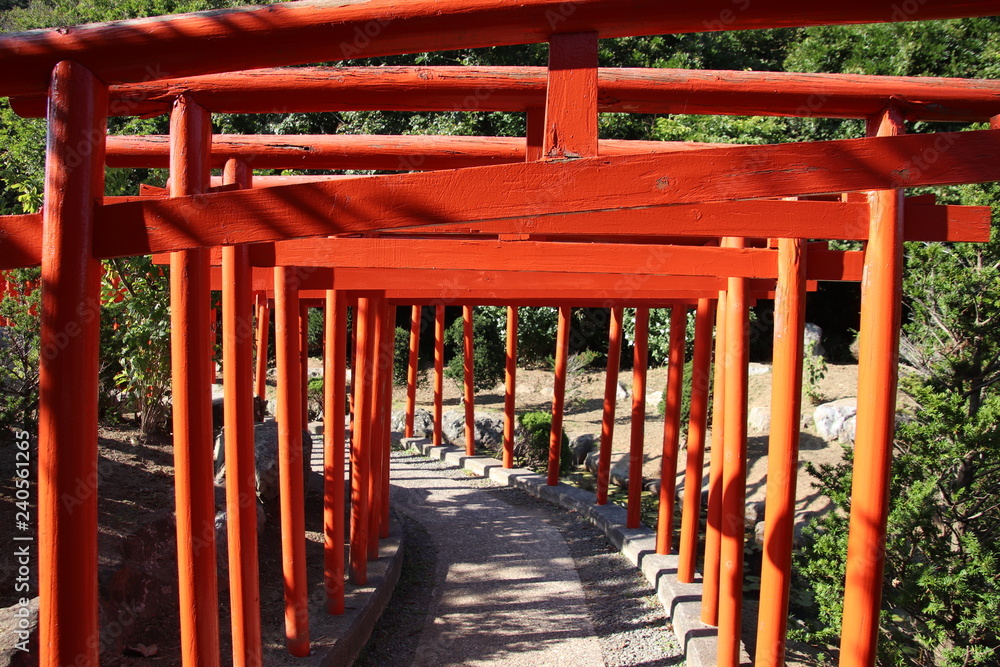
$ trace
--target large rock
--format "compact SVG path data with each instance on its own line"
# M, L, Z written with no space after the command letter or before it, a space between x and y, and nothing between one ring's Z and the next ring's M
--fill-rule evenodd
M272 420L256 424L254 428L257 495L265 503L278 498L279 480L278 449L278 423ZM312 437L305 429L302 433L302 461L304 473L307 479L311 469ZM215 450L215 463L217 472L221 471L225 463L225 429L222 430L216 439Z
M597 439L593 434L583 434L572 439L570 443L570 448L573 454L573 461L574 465L579 465L584 464L588 456L595 446Z
M845 444L852 444L855 442L856 426L856 415L845 418L843 425L837 438L838 442Z
M413 437L424 438L431 438L433 434L433 417L431 413L425 409L421 408L416 408L414 412L414 424ZM405 410L397 410L393 412L391 424L391 430L397 432L405 432L405 419L406 415Z
M771 418L769 407L758 407L750 408L748 419L748 426L751 431L761 433L765 433L769 431Z
M838 439L845 427L845 423L857 413L857 398L846 398L817 406L813 414L813 420L818 433L823 438L830 441Z
M38 643L39 597L23 598L13 605L4 609L0 609L0 667L27 667L31 665L38 665Z
M490 452L496 452L502 447L503 437L503 415L499 413L482 413L475 415L473 432L477 451L481 449ZM452 445L464 448L466 444L465 433L465 411L454 410L446 412L442 415L442 434L445 441Z
M212 409L213 429L215 433L224 427L224 396L215 396L212 401ZM268 410L268 402L263 399L259 396L254 395L253 400L254 422L263 422ZM221 387L221 385L213 385L213 387Z
M821 341L822 335L822 329L818 325L811 323L806 323L804 331L804 354L825 357L825 350L822 345Z
M616 402L624 400L629 398L631 394L627 388L619 381L616 388Z

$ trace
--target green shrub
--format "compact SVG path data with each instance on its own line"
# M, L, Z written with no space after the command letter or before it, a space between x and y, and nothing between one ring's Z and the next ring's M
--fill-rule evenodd
M505 346L494 323L486 318L473 316L473 352L474 390L481 391L492 389L504 378L506 358ZM448 328L445 335L445 341L453 351L445 372L445 376L459 383L464 382L463 319L459 317Z
M519 414L518 419L520 426L514 452L518 466L534 468L547 467L552 423L552 415L547 412L536 411ZM572 453L569 447L569 439L563 430L562 437L560 460L560 473L565 474L573 469Z
M307 395L307 411L309 420L314 420L323 413L325 401L324 384L324 377L315 377L308 380Z
M407 386L409 351L409 340L410 336L409 331L401 327L395 327L394 348L393 381L396 386Z
M685 434L690 415L691 390L693 381L707 383L708 393L708 400L707 411L709 422L711 421L713 396L713 379L711 366L706 377L700 378L692 378L693 366L693 361L687 361L684 366L684 381L682 384L681 407L681 414L680 418L681 432ZM662 416L665 412L665 393L658 405L658 411Z
M34 430L37 419L39 368L40 290L23 286L32 284L40 279L40 269L34 268L5 271L5 276L16 293L4 295L0 301L0 316L7 318L8 326L0 327L0 353L4 358L4 363L0 365L0 427L15 427L28 430Z

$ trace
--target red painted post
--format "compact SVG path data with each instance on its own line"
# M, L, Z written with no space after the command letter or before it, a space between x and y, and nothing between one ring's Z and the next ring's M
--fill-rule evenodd
M358 321L358 299L352 300L352 315L350 332L351 336L351 361L348 392L349 410L349 430L352 435L352 442L355 426L355 406L357 394L356 386L358 358L359 349L357 343Z
M222 253L223 368L227 522L233 662L236 667L262 665L262 655L257 542L258 538L257 523L253 388L251 270L248 245L223 246ZM244 161L228 160L224 173L224 181L245 188L251 187L252 172Z
M270 326L270 311L269 300L266 293L262 292L257 294L257 347L255 380L256 386L256 395L261 399L266 400L266 388L268 353L268 341Z
M284 579L286 647L293 656L302 657L309 654L308 597L305 558L304 489L302 450L301 394L299 336L300 316L297 282L294 270L286 267L275 267L275 339L278 387L277 414L279 441L279 480L283 575Z
M543 156L548 159L569 157L596 156L598 152L597 76L598 54L598 32L593 32L551 34L548 67L548 83L546 92L545 129L543 148Z
M435 311L435 343L434 360L435 364L434 375L434 425L432 445L438 447L442 445L443 399L444 338L445 324L445 308L443 304L437 304Z
M635 315L635 328L631 424L631 430L629 464L627 514L627 528L638 528L641 520L641 495L643 483L642 469L644 458L645 399L648 345L649 308L637 307Z
M49 104L43 220L41 343L40 349L38 463L39 556L39 665L99 664L98 596L97 403L100 307L100 263L93 258L94 208L104 194L104 141L106 133L107 87L82 65L64 60L53 69ZM29 433L15 432L18 450L26 451L29 445ZM57 337L78 333L61 348Z
M704 559L701 617L701 621L708 625L717 625L718 619L722 508L722 483L725 430L725 383L726 367L725 360L727 340L727 291L720 291L717 304L714 362L712 430Z
M368 482L370 466L368 448L370 401L371 397L370 384L373 336L370 324L373 306L370 298L359 298L354 314L354 328L357 338L353 375L355 402L355 415L351 447L351 512L350 535L350 567L351 581L359 586L367 584L368 516L370 508Z
M721 667L735 667L739 662L743 587L744 526L746 483L746 448L748 355L749 347L746 278L730 278L728 284L726 311L727 324L725 388L725 428L723 474L719 593L718 642L717 664ZM735 239L732 247L743 247L743 239Z
M781 239L779 243L779 266L775 310L772 380L771 419L769 442L765 524L755 663L761 667L779 667L784 664L795 508L801 404L806 285L806 266L805 241Z
M693 583L696 566L703 472L705 436L707 427L708 395L711 368L712 338L712 321L715 303L712 299L703 298L698 301L695 326L695 341L692 366L690 413L688 427L686 471L678 565L678 581L682 583Z
M212 307L210 311L209 323L210 323L208 334L208 342L210 351L208 364L209 372L209 377L214 385L217 381L217 367L215 359L215 355L217 346L217 331L218 313L216 308ZM214 303L214 299L211 301Z
M379 538L389 538L390 518L390 507L389 500L390 486L391 444L391 429L393 386L395 318L396 307L392 305L387 305L387 316L385 322L385 344L386 370L383 384L382 411L383 432L384 436L382 440L382 463L380 497L380 523Z
M840 665L852 667L875 665L884 566L889 484L895 417L902 278L902 189L868 192L871 220L862 285L858 395L865 397L858 405L848 545ZM902 117L895 108L869 120L869 135L895 136L905 133Z
M610 466L616 410L619 368L620 364L623 306L613 306L610 311L609 344L602 418L602 425L599 455L596 498L596 504L603 505L607 503L608 488L610 473Z
M379 554L379 541L381 513L382 466L383 443L386 437L382 415L384 409L383 388L386 372L385 362L386 322L388 318L387 305L383 298L377 297L372 300L373 307L370 318L373 334L373 362L371 371L366 380L366 389L370 386L370 400L367 416L370 426L368 443L369 463L368 491L369 503L368 528L368 560L377 559Z
M419 342L422 307L414 304L411 311L411 323L409 343L409 351L407 381L407 396L404 437L413 437L416 392L417 388Z
M681 405L686 338L687 306L676 305L671 308L668 372L668 380L666 389L664 421L664 435L662 451L657 537L657 553L665 555L672 550L678 452L679 448Z
M475 433L474 424L475 420L474 397L474 370L473 347L473 306L463 306L463 356L464 384L465 432L466 454L472 457L475 453Z
M179 591L182 660L185 665L219 665L218 597L216 571L214 472L210 389L214 373L210 374L211 350L206 344L210 329L210 268L207 248L177 252L171 255L171 339L175 485L178 545ZM185 95L175 101L170 120L171 134L170 194L174 196L203 193L207 187L210 174L208 161L211 133L210 114Z
M572 310L570 306L560 306L558 313L557 343L556 345L551 427L549 448L547 484L551 486L557 485L559 480L565 394L567 367Z
M514 434L516 426L516 408L515 403L518 332L518 306L507 306L507 319L505 373L504 425L503 442L503 468L512 468L514 464L513 452L514 446Z
M344 292L328 289L325 309L324 412L324 579L327 613L340 614L344 613L345 469L345 403L347 335L347 305Z
M300 303L299 324L299 353L301 392L301 422L304 429L309 422L308 411L308 386L309 382L308 361L308 335L309 309L307 305Z

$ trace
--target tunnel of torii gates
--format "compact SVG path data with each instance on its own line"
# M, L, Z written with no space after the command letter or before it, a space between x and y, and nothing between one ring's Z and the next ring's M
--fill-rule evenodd
M326 308L325 414L334 415L346 403L347 307L355 307L349 532L345 522L344 425L331 419L324 458L327 612L342 612L345 571L359 584L388 527L388 420L393 306L435 305L435 444L440 442L443 307L464 306L466 359L470 359L472 305L507 304L509 321L504 465L510 465L518 305L555 305L559 310L549 483L556 483L571 308L609 307L611 338L596 502L605 503L623 306L637 308L631 462L640 470L648 308L670 307L672 321L657 552L674 550L673 512L684 323L689 308L697 310L686 489L700 489L714 321L714 412L703 567L703 621L718 626L718 665L739 663L745 485L748 308L755 298L775 298L773 389L757 665L783 663L795 491L805 293L816 280L861 280L862 297L857 428L841 651L842 665L874 665L878 629L898 356L903 240L986 242L990 232L989 208L937 205L930 196L904 198L904 187L1000 181L1000 83L993 81L807 74L598 68L598 38L718 30L989 16L998 3L977 0L900 3L852 0L810 6L767 0L737 6L724 0L678 5L650 0L467 0L351 3L323 0L0 36L0 91L20 114L48 117L44 211L0 218L0 269L40 265L42 294L38 469L39 509L40 665L98 665L97 491L79 496L80 480L96 480L99 276L100 259L158 253L170 264L174 445L182 651L184 665L219 665L211 420L210 289L222 290L230 591L234 665L261 665L255 509L252 432L252 315L275 305L281 514L287 648L296 657L309 653L301 456L303 309ZM374 110L524 112L527 137L211 136L211 114ZM764 115L867 119L867 137L814 143L753 146L598 140L599 112ZM360 57L538 42L550 44L548 68L270 68ZM144 187L137 197L104 197L104 167L170 167L169 190ZM695 579L700 493L684 493L678 550L680 580ZM170 113L169 137L108 137L107 117ZM253 169L376 170L405 172L372 176L253 177ZM988 130L906 135L905 121L990 122ZM418 319L413 316L407 413L412 416ZM637 526L640 475L630 475L628 522ZM829 251L828 240L864 241L864 251ZM472 413L471 364L466 364L465 408Z

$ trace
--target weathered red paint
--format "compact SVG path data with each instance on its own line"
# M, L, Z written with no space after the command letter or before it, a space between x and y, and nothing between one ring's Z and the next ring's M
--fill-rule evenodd
M252 667L262 665L262 651L257 544L257 520L253 388L253 359L251 277L248 248L244 246L230 246L223 249L223 282L225 287L222 291L223 333L223 367L227 528L228 532L230 611L232 631L232 656L234 665ZM245 163L233 160L226 164L225 179L242 187L251 187L251 172Z
M644 456L645 395L648 347L649 308L637 307L635 313L634 348L630 444L627 507L627 528L635 528L639 527L641 516L641 496L643 481L642 468Z
M275 282L275 340L277 375L277 415L279 442L279 489L285 605L284 611L286 646L293 656L302 657L309 654L309 627L305 553L304 493L301 408L300 311L294 270L277 266L274 270Z
M685 348L686 342L687 306L674 306L671 310L669 341L668 376L665 396L664 429L661 464L659 503L656 546L658 554L669 554L672 548L677 467L680 433L681 399L683 381Z
M865 397L858 405L844 606L840 664L851 667L875 665L884 564L890 470L893 443L901 310L903 258L901 214L903 194L899 189L868 193L871 209L871 232L866 254L865 277L862 286L858 395ZM896 109L891 109L869 121L869 133L884 136L898 135L905 131L902 118Z
M353 315L353 325L356 338L356 352L352 366L352 388L354 396L354 417L352 422L351 463L351 509L350 532L350 574L352 583L364 586L367 582L368 540L377 538L369 535L368 514L371 510L368 482L370 474L370 457L368 449L370 403L371 399L370 382L373 360L373 333L371 325L373 304L371 298L363 297L358 299Z
M465 417L465 424L464 429L466 454L472 457L475 453L475 433L474 424L475 420L474 401L474 355L473 346L474 314L472 306L467 305L463 307L463 398Z
M383 458L383 442L388 438L383 417L385 408L383 387L387 371L391 374L391 368L386 368L386 323L389 316L387 303L380 295L372 299L373 306L370 322L373 329L373 366L370 374L366 379L366 387L370 386L371 392L370 410L367 416L370 426L368 443L369 463L368 492L369 496L368 523L368 560L374 560L379 557L379 542L382 496Z
M444 352L445 313L445 306L439 302L435 307L435 321L434 380L433 390L434 394L434 412L433 416L434 426L432 442L434 447L442 446L443 384Z
M602 410L602 424L599 451L596 498L596 504L603 505L607 503L608 488L610 473L610 467L617 399L618 375L620 363L623 316L623 306L617 305L610 309L608 356L605 384L605 391Z
M324 359L324 511L324 583L327 613L341 615L344 611L344 577L345 573L344 552L345 530L344 498L345 490L345 434L344 423L347 339L347 301L343 292L329 289L325 306Z
M91 253L95 206L104 192L103 141L106 131L106 86L78 62L61 62L51 73L52 94L49 105L45 181L44 219L41 224L45 250L42 258L42 297L39 388L38 479L39 541L38 553L40 665L74 664L80 659L87 664L98 665L98 600L97 403L100 308L100 266ZM29 445L30 433L15 434L19 450ZM78 334L62 347L58 338L72 331ZM77 147L83 143L93 150L81 160ZM64 498L73 498L77 504L64 503ZM86 485L87 493L80 493L80 483Z
M298 352L298 361L300 365L300 371L299 375L301 387L301 397L300 401L301 411L301 423L304 429L308 423L308 386L309 382L308 361L309 327L309 305L300 301L299 310L298 333L299 337Z
M562 426L564 407L570 330L572 318L572 308L567 306L560 306L558 313L557 338L555 354L551 425L548 456L547 485L552 486L559 484L563 430Z
M256 344L255 394L261 399L266 400L266 389L268 358L268 340L270 328L270 303L266 293L257 292L256 301Z
M405 437L413 437L415 404L417 384L418 367L419 340L421 324L421 306L411 306L411 323L409 340L407 374L407 391L404 434Z
M505 359L505 383L503 449L502 459L504 468L512 468L514 464L513 450L514 446L514 435L516 424L516 414L515 410L518 330L518 309L516 305L507 306L506 352Z
M211 351L208 342L210 327L209 254L204 248L175 253L171 259L171 344L175 486L178 546L179 590L182 659L185 665L219 665L218 597L216 571L214 472L210 386L215 372L210 373ZM171 116L172 157L170 175L171 195L198 195L208 187L207 149L211 131L210 114L182 96L176 101Z

